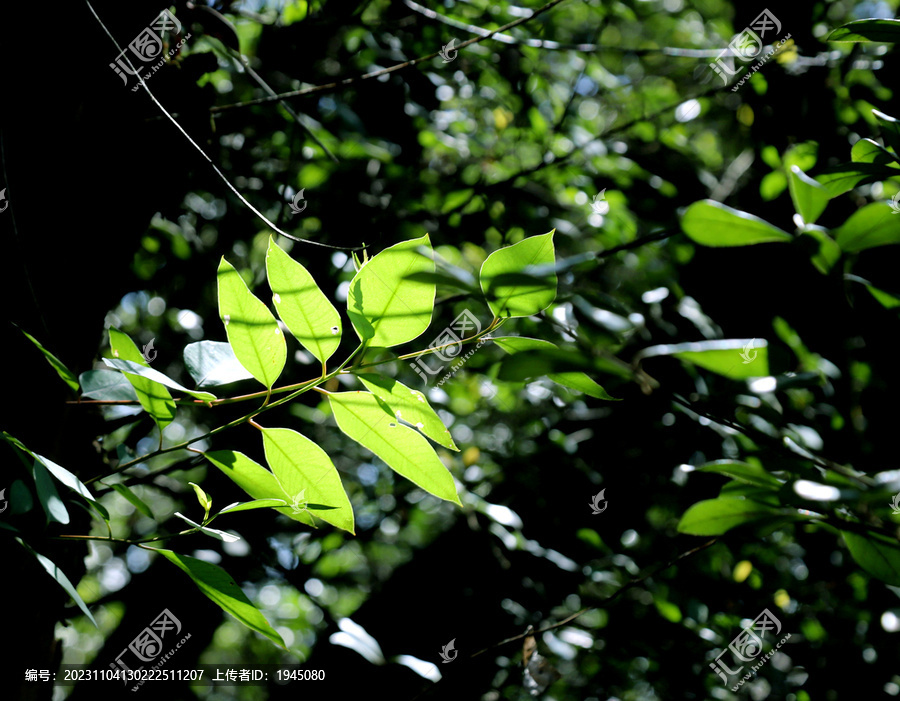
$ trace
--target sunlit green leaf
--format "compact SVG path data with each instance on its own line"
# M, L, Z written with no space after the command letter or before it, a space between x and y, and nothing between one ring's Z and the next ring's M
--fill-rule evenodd
M318 286L306 268L294 260L275 243L274 239L270 236L266 262L268 280L273 293L274 303L279 316L297 340L322 363L326 362L339 347L341 338L341 321L339 313Z
M779 513L770 506L743 498L736 498L724 497L699 502L690 507L681 518L677 528L678 532L696 535L720 535L739 525L775 515Z
M859 139L853 146L851 150L851 158L853 162L866 163L872 163L880 165L889 165L895 163L897 159L893 155L871 139Z
M272 472L240 452L225 450L207 452L203 454L210 462L218 468L255 500L271 499L283 501L287 504L291 504L291 497L286 494L279 484ZM314 525L311 516L305 512L296 510L288 506L275 508L281 513L293 519L309 525Z
M836 231L836 241L843 251L852 253L880 246L900 243L900 216L895 216L890 206L883 202L873 202L854 212Z
M193 482L188 482L193 488L199 503L206 513L211 509L212 501L210 497L200 486Z
M252 294L236 270L223 257L218 268L218 296L220 317L224 323L228 339L241 365L266 387L271 388L280 375L286 363L286 342L277 321L265 304Z
M381 375L365 374L358 376L368 390L390 407L395 416L414 426L423 434L439 444L452 450L458 450L452 439L449 431L420 391L412 389L394 379Z
M806 223L814 223L822 213L831 199L826 188L818 182L807 175L797 166L792 166L790 170L789 185L791 197L795 208Z
M553 241L555 230L546 234L530 237L508 247L495 251L484 261L480 273L480 286L495 317L502 318L531 316L547 308L557 296L557 277L553 269L555 262L555 251Z
M860 185L882 180L898 175L896 170L879 164L861 163L847 163L822 169L815 179L824 186L832 198L842 194Z
M316 515L332 525L354 533L354 517L352 507L343 486L338 472L328 455L315 443L298 432L282 428L267 428L262 430L266 459L289 502L296 504L311 502L333 507Z
M768 345L766 341L761 339L741 339L739 340L716 340L653 346L645 349L638 354L638 358L661 356L672 356L733 379L744 379L769 375L767 349Z
M703 200L690 205L681 218L681 229L696 243L713 247L729 247L751 245L773 242L786 242L794 239L791 235L760 218L748 213L737 210L712 200Z
M283 499L259 499L247 502L235 503L225 507L220 511L218 515L223 515L227 513L233 513L243 511L266 508L284 506L288 503Z
M373 347L390 347L411 341L421 335L430 325L434 305L435 287L433 282L422 281L415 274L435 272L430 240L427 234L420 238L401 242L383 251L363 265L350 282L347 301L349 317L359 337Z
M271 626L225 570L211 563L164 549L154 549L187 574L207 597L250 629L257 631L280 646L285 647L283 639Z
M201 400L208 401L216 399L215 395L210 393L191 390L186 388L157 370L140 364L133 361L118 359L112 359L104 358L103 360L106 365L122 372L143 377L147 379L184 393Z
M453 478L447 468L443 465L426 438L416 431L400 424L385 406L373 394L366 392L342 392L328 395L338 427L348 436L368 449L380 458L392 469L435 496L461 505Z
M176 407L167 389L159 383L137 375L128 373L126 377L136 391L140 404L156 422L161 432L175 417ZM134 343L128 336L117 329L110 327L109 332L111 351L114 359L131 361L141 366L148 367L147 363L140 351Z

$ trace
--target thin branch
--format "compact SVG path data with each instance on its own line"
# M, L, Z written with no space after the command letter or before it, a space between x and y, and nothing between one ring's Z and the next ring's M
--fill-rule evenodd
M89 0L85 0L90 11L115 46L121 56L123 56L142 87L152 101L166 117L189 142L206 161L219 177L241 202L278 234L296 242L305 243L336 250L363 250L359 247L354 248L335 246L308 239L298 238L280 229L246 199L240 192L229 180L202 148L166 109L149 89L139 71L135 69L129 58L97 13Z
M312 86L298 90L248 101L212 107L209 112L215 113L283 100L284 99L331 91L344 86L390 74L432 59L440 55L440 50L433 53L382 69L355 77L351 77L325 84ZM562 2L564 0L552 0L528 16L517 19L492 31L486 30L486 34L469 40L454 48L460 50L466 47L490 39L495 35L522 24L546 12Z
M679 555L664 565L654 569L646 575L630 581L610 596L605 598L595 606L585 608L556 623L552 624L530 633L526 632L503 640L468 656L471 659L502 646L522 639L530 634L538 634L553 630L567 624L586 613L608 605L624 593L657 574L676 564L680 561L697 553L709 547L718 542L718 538L714 538Z
M598 43L567 44L551 40L529 39L517 39L507 34L503 34L498 31L492 37L498 41L511 45L521 45L542 49L575 51L585 53L594 53L600 51L614 51L620 53L634 55L648 55L659 54L676 57L695 58L716 58L726 51L728 56L736 56L740 54L730 48L692 49L671 47L653 48L636 48L613 46L604 46ZM414 11L440 23L481 36L485 35L490 31L443 15L410 0L404 0L404 4Z

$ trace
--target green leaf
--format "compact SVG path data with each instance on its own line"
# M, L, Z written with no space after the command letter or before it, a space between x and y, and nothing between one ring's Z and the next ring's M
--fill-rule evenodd
M864 535L853 532L842 530L842 534L852 557L866 572L886 583L895 586L900 586L900 547L896 540L873 532L868 532Z
M546 234L530 237L508 247L495 251L483 263L480 273L480 285L495 318L525 317L533 315L547 308L556 299L558 279L552 267L555 263L555 251L553 242L554 230ZM550 266L550 270L542 270L541 266Z
M149 518L153 519L155 518L152 512L146 503L141 500L135 493L123 484L117 483L115 484L107 485L117 492L137 509L140 513Z
M677 527L678 532L694 535L720 535L737 526L771 516L777 515L777 511L770 506L743 498L721 498L705 500L691 506L682 517Z
M203 594L250 629L257 631L285 649L284 641L263 616L252 604L243 591L228 574L225 570L213 564L185 555L181 555L167 549L154 549L187 574L195 583Z
M225 327L227 337L239 362L251 375L265 386L271 388L280 375L286 363L286 341L277 321L265 304L252 294L235 268L228 263L223 256L218 269L218 291L219 313Z
M341 320L338 312L321 290L305 267L295 261L275 243L270 235L266 262L267 274L275 305L279 316L297 340L323 364L330 358L340 345L341 335Z
M859 19L845 24L832 31L825 40L837 42L867 42L890 43L900 41L900 20L892 19Z
M266 460L288 499L289 503L308 502L320 503L335 508L316 515L337 527L354 533L354 517L352 507L341 482L339 473L326 453L315 443L298 432L282 428L268 428L262 430Z
M24 330L20 329L25 336L42 352L49 363L65 383L76 393L79 389L79 385L76 376L57 357L42 346L42 344Z
M235 542L241 539L240 537L222 530L210 528L197 523L176 511L173 515L179 518L206 535L225 542Z
M782 483L760 466L745 462L734 460L717 460L703 465L696 469L703 472L712 472L725 475L741 482L769 489L779 489Z
M635 358L641 358L670 355L729 378L738 380L769 375L767 355L767 341L752 339L738 339L736 340L717 340L688 343L658 345L644 349Z
M243 454L235 451L223 450L204 453L205 457L225 474L255 500L274 499L290 504L292 498L286 494L279 484L272 472ZM291 506L275 508L281 513L304 524L313 525L312 519L307 513L294 511Z
M225 507L216 516L225 515L223 514L257 509L286 506L287 502L283 499L260 499L247 502L235 503Z
M190 344L185 347L183 355L186 369L198 386L219 386L242 380L249 379L253 377L239 362L230 344L226 342L210 341L201 341Z
M549 372L545 375L552 381L570 389L577 390L596 398L613 401L622 401L618 398L612 397L605 389L583 372L573 371L564 372ZM508 353L513 354L530 351L559 351L558 346L551 342L543 340L525 337L492 337L493 342ZM540 365L539 361L536 366L530 370L522 368L523 372L530 373L518 379L526 379L537 374ZM505 363L503 369L507 371L506 376L512 372L515 376L519 375L519 370L507 368ZM551 356L549 365L542 369L549 370L552 366L553 359ZM530 353L528 358L529 363L535 359L534 353Z
M175 419L176 408L169 392L161 385L144 377L127 374L126 378L134 387L141 405L158 425L160 432ZM111 351L115 359L131 361L141 366L148 367L146 361L137 347L129 337L117 329L110 327L109 332Z
M455 451L459 450L453 441L449 431L421 392L412 389L394 379L379 375L369 374L360 374L359 378L366 388L387 405L396 417L414 426L423 434L442 446Z
M811 256L811 260L816 268L823 274L827 274L833 267L835 263L839 260L842 252L839 245L826 233L816 228L809 228L802 232L800 236L807 236L816 240L819 245L818 252Z
M790 169L789 185L791 197L796 210L807 224L814 223L822 213L830 200L828 190L821 184L804 173L798 166L794 165Z
M373 394L366 392L342 392L328 395L337 425L347 436L367 448L386 463L389 467L426 491L442 499L461 505L452 475L442 463L426 439L419 433L397 422L388 409Z
M877 143L870 139L859 139L853 146L851 150L851 160L854 162L883 165L889 165L896 162L896 158Z
M193 482L188 482L193 488L200 504L204 511L208 513L210 511L212 502L209 496L200 486Z
M29 512L33 507L34 503L31 492L26 485L23 480L18 479L13 482L9 489L9 509L11 515L16 514Z
M138 397L133 385L122 373L109 370L92 370L82 373L79 377L82 389L82 398L109 401L137 401Z
M427 234L420 238L401 242L383 251L364 264L351 281L347 301L349 317L359 337L370 346L387 348L411 341L421 335L430 325L434 305L435 287L433 283L410 277L422 273L433 273L435 269L430 239Z
M709 247L731 247L773 242L786 242L792 240L792 236L758 217L732 208L715 201L708 199L691 204L682 216L681 227L685 234L695 242Z
M49 575L66 591L76 604L85 614L95 627L99 630L99 626L76 589L68 578L57 565L48 558L38 553L20 538L15 538L19 543L34 556Z
M612 396L600 385L584 373L580 372L564 372L560 373L552 373L547 376L550 380L565 387L582 392L595 398L612 401L621 401L621 399Z
M873 109L872 113L876 118L881 126L881 135L886 144L892 148L896 154L900 155L900 121L882 112Z
M891 208L883 202L874 202L863 207L852 214L836 232L836 241L843 251L853 253L880 246L900 243L900 217L894 216Z
M136 375L178 391L182 392L197 399L205 401L215 400L216 396L210 393L191 390L186 388L157 370L135 362L127 360L102 358L104 362L107 366L128 374Z
M89 501L96 502L96 499L87 487L71 472L51 460L32 451L16 438L4 431L0 436L9 443L32 457L39 462L61 483L79 494Z
M32 473L35 483L38 498L48 518L48 522L52 520L64 524L68 524L70 520L68 512L55 487L48 471L39 459L35 459L32 469Z
M847 163L823 169L815 179L825 187L831 198L841 195L859 185L886 179L897 175L896 169L877 164L863 163Z

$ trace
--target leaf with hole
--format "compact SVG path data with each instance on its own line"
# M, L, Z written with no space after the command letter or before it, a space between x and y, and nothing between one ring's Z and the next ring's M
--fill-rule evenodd
M321 290L305 267L293 259L275 243L274 239L270 237L266 260L267 275L273 294L274 304L279 316L299 343L322 363L326 362L339 347L341 339L341 321L339 313Z
M426 438L419 433L399 423L386 406L373 394L366 392L329 393L328 397L337 424L341 431L379 457L392 469L431 494L461 506L452 475L440 460Z
M366 388L387 405L396 417L416 427L421 433L440 445L455 451L459 450L453 441L449 431L429 403L422 392L410 388L396 380L381 375L361 374L359 378Z

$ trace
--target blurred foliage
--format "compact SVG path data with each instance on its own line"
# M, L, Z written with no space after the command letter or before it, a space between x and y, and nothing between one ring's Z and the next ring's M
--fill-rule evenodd
M463 507L429 496L337 430L328 400L312 391L272 412L273 424L299 430L332 456L354 509L355 536L324 524L316 530L269 509L224 516L216 524L243 536L232 544L194 533L168 544L227 570L285 643L285 652L196 594L170 564L132 545L94 541L81 548L49 538L88 524L82 500L41 474L54 469L41 460L12 461L8 511L2 518L69 574L96 627L20 546L34 611L52 584L58 655L46 664L81 663L103 670L163 608L177 616L193 638L166 666L187 670L197 663L298 664L327 673L312 689L348 698L375 688L397 698L638 700L676 698L830 699L900 695L896 635L900 630L899 468L890 458L896 420L897 250L900 134L893 60L897 2L803 1L772 8L788 44L735 92L709 66L764 9L720 0L564 1L543 12L506 2L258 2L171 6L192 39L146 85L248 202L283 231L336 249L278 239L343 313L358 258L428 234L438 260L436 307L428 330L396 353L420 351L466 309L486 327L494 315L477 282L490 253L553 230L558 295L542 313L505 322L502 335L535 339L484 344L447 382L424 384L411 364L375 348L364 360L427 396L461 451L436 450L457 481ZM59 86L72 126L57 138L27 112L4 119L6 186L17 233L12 317L45 351L17 332L8 345L31 384L3 426L24 445L87 482L160 447L160 432L134 406L65 406L72 376L106 368L111 327L159 352L153 368L192 387L181 349L193 342L226 340L218 314L215 271L223 255L264 301L269 226L241 201L142 90L131 93L107 66L117 52L88 9L75 3L47 26L85 36L78 96ZM200 457L173 450L128 470L128 495L111 487L93 492L110 525L95 517L91 535L135 539L185 529L175 512L200 520L196 482L219 508L247 497ZM43 244L47 163L84 190L57 193L61 212L86 197L100 213L86 242ZM782 625L763 640L766 653L788 632L792 637L735 693L710 666L718 658L736 670L729 644L766 608ZM181 407L161 439L171 447L242 415L228 407ZM158 5L95 3L97 13L123 47L160 11ZM281 687L181 687L179 699L277 699L298 691L295 682ZM264 459L256 429L243 426L194 445ZM320 372L316 358L287 337L290 362L280 382L299 383ZM26 104L40 104L42 58L10 85ZM53 635L34 623L21 659L43 659ZM59 282L78 275L82 304L72 315ZM46 524L37 503L67 510L73 525ZM57 686L53 698L86 699L96 686ZM50 698L49 685L29 684L20 698ZM259 390L251 379L228 386L230 397ZM495 38L460 44L519 19ZM438 54L453 38L459 53L447 63ZM440 653L452 639L459 656L444 665ZM347 357L355 341L345 332L336 355ZM336 376L327 390L360 388ZM615 403L573 374L590 376ZM291 207L300 191L307 206L295 215ZM592 514L600 490L609 507ZM366 75L434 55L376 77ZM755 65L733 58L730 70Z

